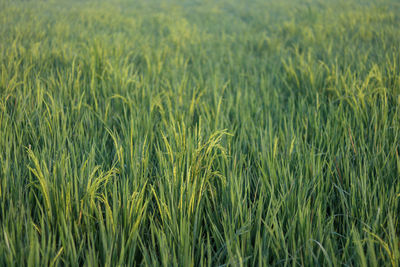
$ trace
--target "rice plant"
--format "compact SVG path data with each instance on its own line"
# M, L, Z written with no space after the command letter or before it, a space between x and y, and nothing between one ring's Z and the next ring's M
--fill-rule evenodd
M21 1L0 0L0 266L7 266L388 266L400 266L400 4L395 0L254 0L244 1L153 0Z

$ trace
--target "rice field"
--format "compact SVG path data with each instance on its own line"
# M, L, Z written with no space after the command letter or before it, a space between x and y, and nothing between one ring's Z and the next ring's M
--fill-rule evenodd
M400 263L400 4L397 0L152 0L22 1L0 0L0 266L387 266L398 267Z

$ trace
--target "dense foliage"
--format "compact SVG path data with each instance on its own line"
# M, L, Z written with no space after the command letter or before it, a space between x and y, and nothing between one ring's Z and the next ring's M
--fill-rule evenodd
M132 1L123 0L81 1L0 1L0 265L14 266L141 265L218 266L305 265L398 266L400 262L400 3L395 0L308 0Z

